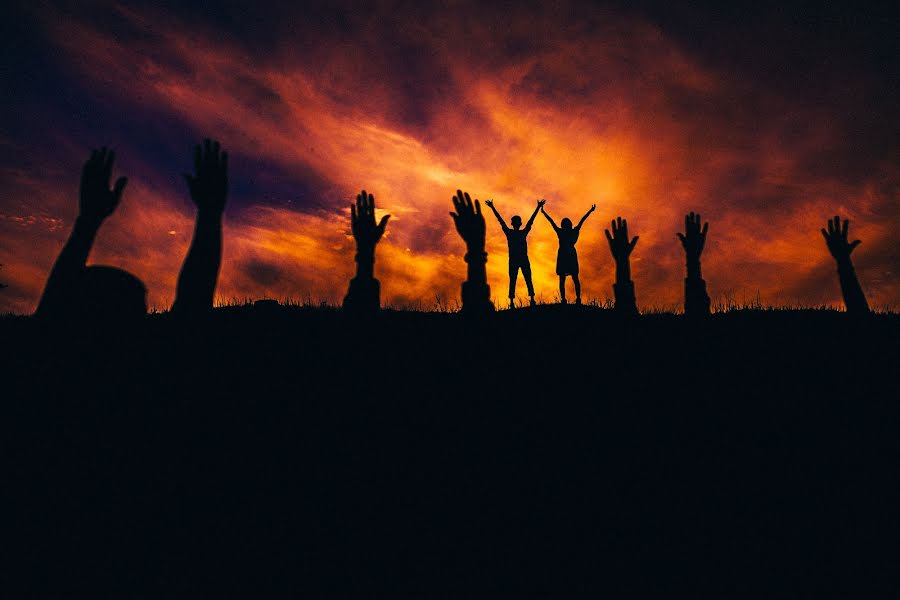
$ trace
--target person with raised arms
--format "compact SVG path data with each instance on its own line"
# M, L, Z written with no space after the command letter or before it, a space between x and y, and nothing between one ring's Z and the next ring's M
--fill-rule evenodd
M582 217L577 226L573 227L570 219L564 218L561 222L561 227L557 225L541 206L540 210L548 220L558 236L559 242L556 270L559 280L560 303L567 304L565 284L566 277L571 276L575 287L576 299L576 304L581 304L581 287L579 277L579 267L577 253L575 247L582 226L586 220L596 208L596 204L593 204L586 214Z
M518 273L521 269L526 284L531 306L535 305L535 296L531 273L531 268L527 250L527 236L539 211L546 204L544 199L538 201L535 209L524 228L522 228L522 218L515 214L511 219L512 228L508 227L500 214L495 207L493 200L485 200L485 204L490 207L500 224L507 239L509 255L509 275L510 279L508 297L509 295L510 308L514 308L514 303Z

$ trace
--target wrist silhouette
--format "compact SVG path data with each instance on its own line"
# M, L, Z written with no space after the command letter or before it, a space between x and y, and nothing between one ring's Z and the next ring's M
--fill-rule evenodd
M710 308L710 300L706 290L706 284L702 278L701 265L701 255L704 249L709 225L707 221L701 229L701 218L699 213L691 212L685 216L685 233L675 233L681 243L686 255L685 302L685 315L708 315Z
M356 275L351 281L343 306L346 311L353 313L376 313L380 307L380 283L374 277L375 247L383 235L390 215L384 215L376 225L375 216L375 200L373 195L362 190L351 207L351 229L357 249L355 260L357 266Z
M487 284L486 269L487 255L485 251L485 222L478 199L472 200L468 193L458 190L452 200L455 211L450 213L457 231L465 243L467 250L464 258L467 265L467 279L462 285L463 313L473 315L490 313L495 309L490 301L490 289Z
M840 217L836 216L827 222L827 230L822 227L821 232L826 242L826 246L836 262L843 299L848 313L857 315L868 314L870 310L868 304L857 277L851 258L851 253L861 244L861 240L848 241L849 220L844 220L842 225Z
M630 260L630 255L639 240L639 235L630 240L628 236L627 220L617 216L611 223L612 234L609 229L605 229L605 235L609 244L610 250L616 264L616 280L613 286L615 298L615 313L625 315L637 315L637 310L634 285L631 279Z

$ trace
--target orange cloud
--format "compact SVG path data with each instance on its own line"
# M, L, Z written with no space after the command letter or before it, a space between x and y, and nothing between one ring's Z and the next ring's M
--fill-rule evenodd
M875 164L867 181L851 182L813 172L806 166L821 148L840 144L840 135L822 123L799 136L788 98L747 88L732 76L699 65L656 28L633 20L611 19L598 31L561 31L525 53L504 52L502 44L534 26L511 15L504 33L490 29L491 43L479 54L457 39L487 39L487 25L470 25L438 14L419 26L402 24L411 44L427 50L440 79L412 82L419 104L400 93L404 65L388 64L372 35L320 45L307 57L285 40L277 52L258 55L214 32L191 29L169 17L117 8L117 17L140 36L117 35L84 21L46 18L47 35L66 52L72 69L126 109L160 115L203 135L216 135L231 152L233 167L248 160L272 170L260 182L283 173L311 174L318 181L316 201L293 207L271 202L264 186L242 191L227 212L224 260L217 297L223 300L268 297L340 301L353 274L353 244L347 227L347 205L362 186L375 194L379 208L393 215L375 265L384 304L430 308L440 299L455 301L465 272L462 245L447 214L454 191L461 187L480 199L493 198L507 220L515 213L527 219L540 197L553 217L578 219L593 202L598 205L578 243L585 297L602 299L612 296L613 267L602 231L612 217L623 215L641 238L632 265L640 306L680 305L684 261L675 234L688 210L699 211L712 222L703 268L714 302L724 294L760 296L764 303L837 304L841 299L832 264L817 230L835 213L851 218L853 233L865 241L856 254L857 269L873 306L898 305L897 256L890 241L898 222L897 169ZM129 268L149 285L151 306L166 307L172 302L177 274L192 233L192 213L183 191L161 184L157 166L138 163L121 209L102 230L92 260ZM57 188L41 192L54 200L46 213L12 213L0 219L2 274L18 292L0 296L6 310L32 311L63 234L60 219L70 226L75 199ZM529 243L536 288L546 301L557 296L555 235L539 215ZM504 298L507 282L505 238L488 212L489 281L495 298ZM764 122L748 122L738 102L749 95L772 115ZM26 187L8 186L27 209Z

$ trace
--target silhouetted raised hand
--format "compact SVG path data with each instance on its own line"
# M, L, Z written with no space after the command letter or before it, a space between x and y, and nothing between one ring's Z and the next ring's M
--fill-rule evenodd
M616 262L628 260L630 255L639 239L639 236L635 236L630 242L628 238L627 220L618 217L611 222L612 230L612 236L609 229L605 229L605 234L609 244L612 255Z
M104 220L113 213L121 201L128 178L122 177L110 188L111 175L115 157L114 152L104 147L99 150L93 150L82 170L79 195L79 213L70 236L51 270L41 299L35 314L40 317L81 319L86 318L101 319L131 318L141 316L146 312L146 288L136 277L119 269L101 266L87 267L86 262L98 231Z
M681 242L686 254L688 262L699 262L704 247L709 223L705 223L701 231L700 224L701 218L699 213L690 212L685 218L685 234L679 233L675 233Z
M614 285L615 303L615 309L617 313L630 315L637 314L634 286L630 274L630 256L639 239L638 235L629 241L627 224L627 220L618 217L611 222L612 234L609 229L604 230L613 257L616 263L616 281Z
M222 217L228 192L228 153L223 151L217 141L206 139L202 145L197 145L194 154L195 175L184 174L193 203L198 207L193 239L180 273L172 312L179 314L204 312L212 308L222 252Z
M453 219L457 231L466 243L468 250L484 251L486 227L478 199L473 202L468 193L458 190L456 195L452 199L456 213L451 212L450 215Z
M869 314L869 307L856 275L850 256L853 250L862 242L858 239L848 243L848 234L849 220L844 220L842 225L839 215L827 222L827 229L822 227L821 231L829 251L835 259L837 263L840 284L847 312L851 314Z
M840 216L836 216L831 220L827 220L827 233L825 228L820 229L822 234L825 239L828 250L839 263L843 261L849 261L851 254L856 247L861 244L861 240L855 240L852 242L848 242L848 234L849 220L844 220L842 226Z
M362 190L361 194L357 195L356 204L351 206L351 229L357 245L358 252L374 252L375 246L383 235L390 215L384 215L376 226L375 219L375 209L374 196Z
M467 271L467 279L462 286L463 312L469 314L485 314L494 310L493 306L490 301L490 289L487 284L486 271L487 255L485 251L485 237L486 227L479 203L477 199L473 202L468 193L457 190L457 194L453 197L452 201L456 212L450 213L457 231L466 244L467 250L465 257L468 266Z
M221 151L219 142L205 138L203 144L195 147L194 157L195 175L186 173L183 175L187 183L192 200L200 212L220 215L224 210L228 188L227 172L228 168L228 155L226 151Z
M706 284L702 278L700 257L704 249L708 227L708 222L703 225L702 230L700 225L701 221L700 215L692 212L685 216L685 233L676 233L686 253L687 267L687 276L685 280L685 314L689 316L700 315L708 315L710 308L710 300L706 290Z
M376 225L375 218L375 200L373 195L363 190L357 195L355 205L351 205L351 229L356 243L357 251L356 257L357 271L356 277L351 280L349 289L342 305L346 311L358 313L371 313L380 309L380 284L374 276L375 247L383 235L390 215L384 215Z
M121 200L122 194L128 181L126 177L119 177L114 186L110 188L111 173L115 158L115 153L103 146L99 151L94 150L83 168L80 186L79 218L87 221L98 226L115 211Z

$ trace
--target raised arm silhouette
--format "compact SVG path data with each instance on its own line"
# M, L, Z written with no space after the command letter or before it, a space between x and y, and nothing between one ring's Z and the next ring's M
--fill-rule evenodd
M703 251L708 230L708 222L703 225L702 231L700 225L701 220L700 215L692 212L685 216L685 233L676 234L682 245L686 254L687 276L684 281L685 285L685 315L690 316L708 315L710 311L710 299L706 290L706 284L702 277L700 257Z
M823 227L821 231L829 251L837 263L840 285L844 301L848 314L868 314L870 310L868 304L857 277L850 256L853 250L862 242L858 239L848 243L848 234L849 220L844 220L842 225L839 215L827 222L827 231Z
M115 158L114 151L104 148L93 150L82 170L79 197L79 212L71 234L52 268L35 314L42 318L87 319L125 319L143 316L146 312L146 289L143 283L130 273L113 267L99 266L86 267L86 263L98 231L104 220L112 214L120 203L128 178L120 177L110 189L110 180Z
M557 225L541 205L541 212L549 222L558 236L559 246L556 269L559 280L560 303L567 304L565 282L566 276L571 276L574 284L576 296L576 304L581 304L581 288L579 276L579 267L577 253L575 247L582 226L586 220L597 207L594 203L573 229L571 219L565 218L561 221L561 227Z
M508 227L494 205L493 200L486 200L485 204L490 207L499 222L508 242L509 260L509 274L510 280L508 297L510 308L514 307L515 292L518 273L520 268L525 279L531 306L535 305L534 290L532 280L530 263L527 251L527 236L539 211L543 207L545 200L538 201L535 209L524 228L522 228L522 221L520 216L516 215L511 218L512 230Z
M612 234L608 228L604 231L609 244L611 253L616 263L616 281L614 285L615 305L616 313L626 315L637 315L637 311L634 285L631 279L630 266L630 255L638 241L639 235L629 241L628 237L627 220L618 217L611 222Z
M193 239L180 273L177 285L176 296L172 311L177 314L195 313L211 310L221 261L222 247L222 217L228 192L228 152L221 151L219 142L207 138L202 145L197 145L194 152L195 175L184 174L193 203L198 207Z
M369 314L379 311L380 306L380 283L374 276L375 247L384 233L390 215L384 215L376 225L375 218L375 200L373 195L363 190L356 198L356 204L351 206L351 229L355 240L357 251L355 259L357 264L356 276L351 280L348 292L342 305L347 312Z
M462 285L463 314L478 315L493 312L494 308L490 300L490 289L487 283L486 270L487 255L485 251L485 239L486 227L478 199L473 202L468 193L458 190L452 201L456 211L450 213L457 231L466 244L467 279Z

